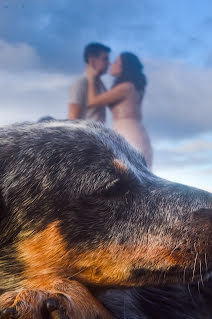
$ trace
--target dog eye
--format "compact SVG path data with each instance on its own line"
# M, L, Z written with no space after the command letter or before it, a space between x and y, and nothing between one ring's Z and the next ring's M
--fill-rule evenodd
M117 179L115 179L107 184L105 188L107 190L111 189L111 188L115 187L119 184L120 180L118 177Z
M124 195L124 190L125 188L122 181L118 178L117 178L106 184L104 188L101 191L101 195L108 196L117 196L122 194L123 193Z

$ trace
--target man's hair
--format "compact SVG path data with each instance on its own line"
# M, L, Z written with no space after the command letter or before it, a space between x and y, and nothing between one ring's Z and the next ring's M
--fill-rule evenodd
M87 64L89 61L89 57L97 57L103 52L108 52L108 54L111 50L110 48L100 43L90 43L85 47L84 52L84 60Z

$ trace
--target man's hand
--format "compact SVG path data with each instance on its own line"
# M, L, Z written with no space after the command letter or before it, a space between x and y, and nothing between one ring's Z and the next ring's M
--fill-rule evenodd
M98 73L92 66L88 65L86 67L86 74L88 78L88 80L91 79L93 80L94 79L97 77Z

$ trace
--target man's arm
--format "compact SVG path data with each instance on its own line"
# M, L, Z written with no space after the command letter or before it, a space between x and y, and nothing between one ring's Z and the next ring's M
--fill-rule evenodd
M82 108L80 104L70 103L69 106L68 118L72 120L78 119L82 118L82 114L81 109Z
M83 78L80 78L74 82L71 88L70 100L68 114L68 118L72 120L76 119L80 119L83 117L83 113L85 105L85 94L86 90L85 83Z

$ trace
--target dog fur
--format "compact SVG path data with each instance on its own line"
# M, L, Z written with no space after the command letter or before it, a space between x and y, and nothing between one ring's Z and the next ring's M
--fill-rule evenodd
M211 316L210 300L211 292L209 279L203 287L203 281L212 268L212 195L207 192L161 179L149 171L142 156L113 131L104 127L100 124L81 121L46 121L39 123L8 126L0 129L0 211L1 215L0 266L0 308L5 310L1 318L8 318L8 308L23 318L43 318L43 306L47 300L54 300L62 313L69 318L156 318L206 318ZM159 288L149 288L153 285L163 285ZM199 290L194 283L200 281ZM201 310L196 311L199 305L204 305ZM190 290L186 284L192 283ZM159 311L161 304L164 309Z

